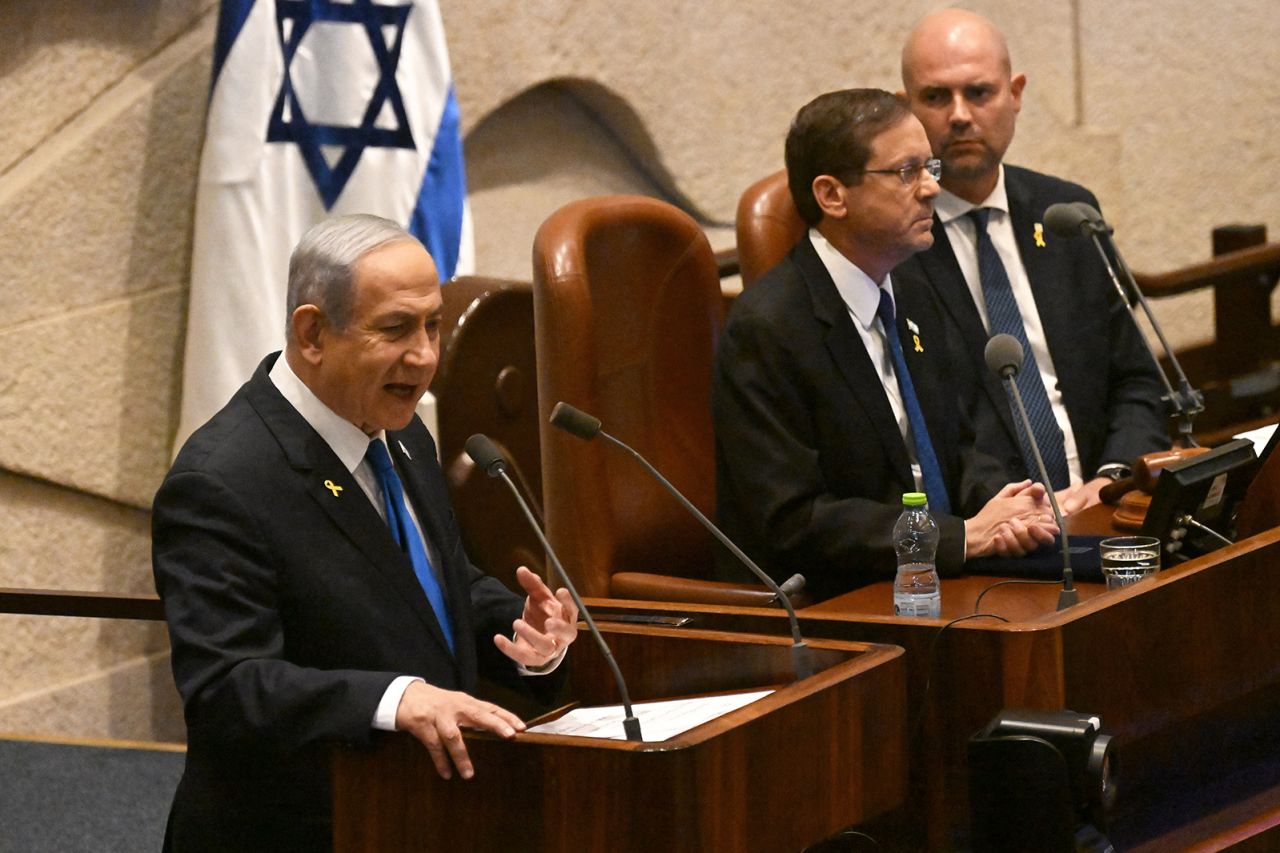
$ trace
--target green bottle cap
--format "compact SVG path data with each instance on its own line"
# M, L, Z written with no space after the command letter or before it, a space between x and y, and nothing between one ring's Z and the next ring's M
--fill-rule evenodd
M915 507L927 505L927 494L919 492L909 492L902 495L902 505L909 507Z

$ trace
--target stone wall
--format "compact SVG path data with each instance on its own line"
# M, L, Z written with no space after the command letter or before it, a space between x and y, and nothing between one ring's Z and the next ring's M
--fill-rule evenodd
M216 15L215 0L143 0L130 4L91 4L73 0L9 0L0 9L0 437L0 585L139 591L150 589L147 506L168 462L178 398L194 191ZM853 85L898 86L898 45L928 3L703 1L624 5L596 0L442 0L464 126L481 274L528 278L531 235L550 212L573 197L620 192L652 194L680 203L706 223L715 249L732 246L731 217L741 189L781 165L781 141L795 109L817 92ZM1211 226L1240 221L1280 226L1280 196L1269 188L1280 153L1274 140L1280 109L1268 86L1280 73L1280 29L1271 0L1227 0L1206 14L1204 4L1087 0L1050 4L995 0L978 6L1007 31L1016 67L1030 77L1012 160L1076 179L1095 189L1134 268L1155 273L1206 258ZM161 626L0 615L0 730L126 737L182 737ZM1160 305L1181 346L1206 338L1211 326L1207 300Z

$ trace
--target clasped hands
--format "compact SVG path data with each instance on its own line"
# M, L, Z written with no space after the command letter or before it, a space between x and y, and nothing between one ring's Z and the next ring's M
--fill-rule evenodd
M994 555L1005 557L1018 557L1052 542L1059 531L1044 486L1029 480L1006 485L973 517L965 521L966 560Z
M439 775L451 779L454 766L464 779L473 778L474 770L461 733L463 727L489 731L506 739L525 729L525 725L516 715L492 703L481 700L459 691L447 690L414 680L404 692L396 712L396 729L411 733L424 744ZM523 566L516 573L517 581L527 594L522 616L513 623L514 640L501 635L493 636L494 645L504 654L530 671L545 667L559 658L576 637L578 610L567 590L562 588L553 593L537 575Z

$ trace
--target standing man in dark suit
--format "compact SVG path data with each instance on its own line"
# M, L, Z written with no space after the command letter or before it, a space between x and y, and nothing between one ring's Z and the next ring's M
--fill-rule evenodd
M727 532L779 579L800 571L817 597L824 598L893 574L895 559L891 536L903 492L925 490L942 531L937 563L942 574L958 574L965 559L994 554L1023 554L1056 534L1042 488L1027 481L1003 486L998 464L972 450L972 438L953 392L943 325L927 289L890 275L891 269L932 242L931 225L938 173L923 129L899 96L865 88L824 94L799 111L787 137L785 155L791 194L810 231L782 262L736 300L718 346L713 384L713 416L716 433L718 514Z
M910 107L927 132L934 156L942 160L942 190L935 202L934 246L907 262L907 269L926 278L943 305L961 381L972 390L972 418L980 447L1004 463L1012 476L1039 475L1000 381L986 369L982 352L992 333L1011 333L1023 343L1026 356L1018 383L1034 423L1033 429L1064 513L1095 504L1102 486L1127 474L1135 456L1168 447L1159 378L1125 305L1120 301L1091 242L1046 234L1042 214L1053 203L1083 201L1097 208L1097 199L1080 185L1001 163L1013 136L1026 76L1013 73L1005 39L987 19L966 10L945 9L924 17L911 34L902 53L903 80Z
M441 777L474 775L459 728L483 729L508 738L524 728L518 716L470 695L479 672L512 686L555 668L575 636L577 612L566 590L551 592L534 573L520 569L523 600L471 565L463 551L431 437L414 412L438 365L441 294L434 262L420 243L394 223L370 215L325 220L306 233L290 259L286 349L267 358L229 404L188 440L156 496L153 513L153 567L171 635L173 668L188 727L188 755L169 821L166 846L174 850L325 850L331 843L327 746L334 742L367 743L377 729L409 731L425 745Z

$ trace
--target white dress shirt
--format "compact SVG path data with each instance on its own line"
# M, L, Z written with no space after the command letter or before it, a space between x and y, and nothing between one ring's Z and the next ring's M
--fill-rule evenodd
M386 511L380 484L372 465L365 458L370 441L376 438L386 443L387 438L384 430L371 437L349 421L332 411L293 372L282 352L269 374L269 378L282 395L322 438L352 475L381 518L386 521ZM414 676L398 676L388 687L375 711L372 728L394 732L396 711L406 689L412 682L424 680ZM439 553L424 531L411 501L404 500L408 513L425 546L430 564L443 585ZM519 665L519 671L527 676L551 673L564 657L563 649L557 658L537 670L531 670Z
M884 282L879 285L831 244L816 228L810 228L809 235L812 244L831 277L852 319L863 345L875 368L907 449L913 480L918 491L923 491L923 478L884 328L877 315L881 290L887 292L892 303L893 297L891 276L886 275Z
M934 201L935 211L944 227L954 254L985 328L990 332L990 325L980 280L975 226L967 214L977 207L990 208L987 232L1005 268L1025 329L1031 353L1040 372L1054 416L1063 433L1066 457L1072 485L1079 484L1083 479L1076 442L1058 385L1057 376L1027 273L1017 246L1010 214L1003 169L1001 165L997 183L991 194L979 205L974 205L943 189Z

